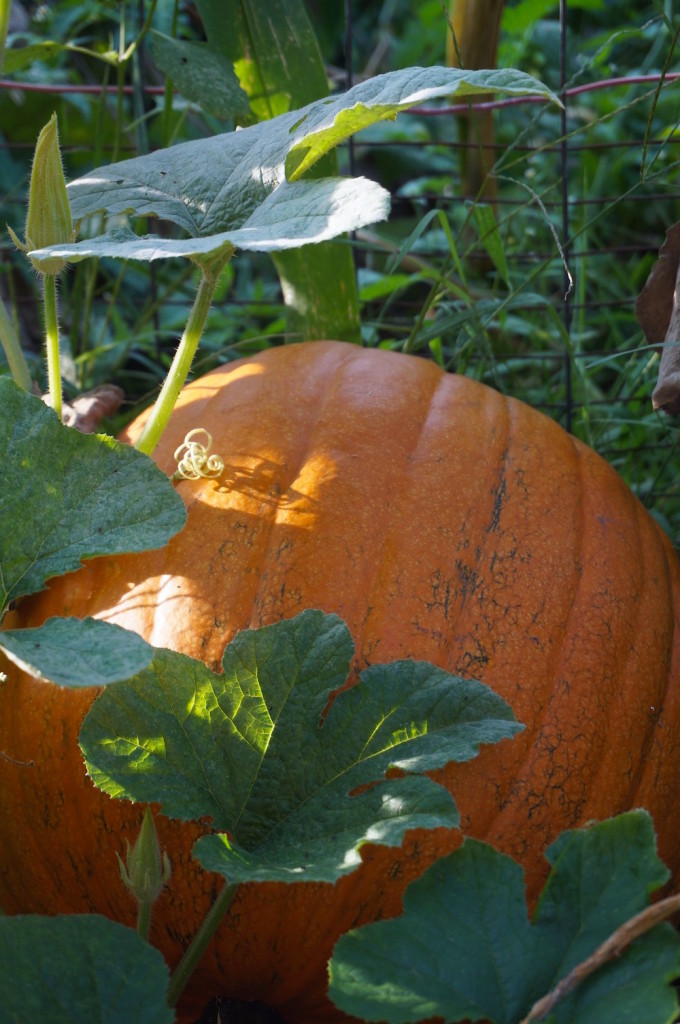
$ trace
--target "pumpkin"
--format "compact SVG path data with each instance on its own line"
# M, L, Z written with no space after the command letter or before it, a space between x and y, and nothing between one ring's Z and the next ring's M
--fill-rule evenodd
M167 473L174 471L173 453L191 428L206 427L226 465L220 479L178 483L188 509L188 525L163 551L95 560L20 605L10 624L32 626L52 615L96 615L135 630L150 640L219 666L225 645L239 629L270 623L311 606L338 613L348 624L356 645L354 673L366 665L404 657L429 660L456 674L482 680L506 698L527 729L516 738L485 749L475 761L435 773L452 792L461 813L462 831L412 832L399 850L365 846L361 869L335 886L312 884L242 886L179 1008L185 1022L214 994L265 1001L290 1022L322 1022L340 1017L326 999L326 964L338 935L356 925L400 912L403 888L467 834L485 839L521 861L534 899L546 875L544 848L563 830L640 805L652 812L661 854L676 875L680 867L680 832L675 821L680 779L679 565L668 539L609 465L543 415L476 382L443 372L427 360L330 341L282 347L221 367L185 388L155 458ZM10 665L0 693L0 793L4 824L0 846L0 905L8 912L100 912L132 924L135 910L119 879L115 854L138 832L143 809L99 794L86 777L76 737L95 692L66 690L31 680ZM222 882L194 863L189 851L203 827L158 817L159 836L173 863L172 879L154 910L152 939L174 966ZM142 428L143 416L124 435L131 442Z

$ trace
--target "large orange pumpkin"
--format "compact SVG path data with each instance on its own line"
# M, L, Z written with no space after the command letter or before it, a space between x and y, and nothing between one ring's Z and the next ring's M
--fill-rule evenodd
M428 660L461 675L481 679L507 698L527 730L517 738L484 750L478 760L437 773L461 808L462 832L486 839L522 861L533 898L545 877L544 849L562 830L636 806L649 808L659 832L660 853L677 875L680 868L680 831L676 823L680 776L679 566L669 541L613 470L602 459L537 412L478 383L442 372L425 360L328 341L281 348L220 368L186 388L155 458L170 473L174 451L190 428L205 426L226 463L221 480L179 483L188 508L188 526L163 551L94 561L21 605L11 625L33 625L52 615L98 615L217 667L233 633L317 606L346 619L357 646L356 667L402 657ZM25 678L10 665L0 696L0 794L0 904L7 912L99 911L131 923L135 912L119 878L115 853L137 832L142 809L104 797L87 781L76 741L80 724L94 693L66 691ZM412 833L400 851L365 847L363 868L337 885L245 886L240 890L183 1004L185 1015L215 993L266 1001L292 1022L322 1022L334 1014L325 997L326 963L337 936L354 925L399 912L403 887L436 858L459 844L459 832ZM173 862L173 876L155 911L153 938L174 965L222 881L202 873L189 854L200 828L159 818L159 835ZM134 440L140 420L126 434Z

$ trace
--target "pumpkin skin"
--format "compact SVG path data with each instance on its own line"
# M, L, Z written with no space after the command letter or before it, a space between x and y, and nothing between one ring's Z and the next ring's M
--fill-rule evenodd
M19 605L5 625L33 626L52 615L95 615L137 631L154 644L183 651L218 669L225 645L240 628L261 626L313 606L344 617L356 644L355 673L367 664L407 657L431 661L456 674L483 680L507 700L527 729L514 739L483 750L475 761L434 773L452 792L461 813L461 831L413 832L399 850L364 847L362 868L335 886L311 884L242 886L179 1008L185 1022L214 994L265 1001L293 1023L341 1019L325 998L327 961L338 936L353 926L400 912L403 888L468 834L488 841L523 863L530 900L535 898L547 873L542 851L563 830L640 805L651 811L659 836L659 852L676 877L680 868L680 833L674 819L680 776L679 564L668 540L611 467L542 414L473 381L444 373L426 360L331 341L281 347L217 370L185 388L154 459L171 474L174 451L190 428L204 426L226 464L220 481L180 482L189 517L187 527L162 551L96 560ZM68 691L29 679L7 663L7 681L0 689L0 797L4 824L0 848L0 904L6 912L101 912L132 925L135 907L120 882L115 853L137 834L143 809L99 794L86 777L76 738L95 691ZM152 940L174 966L222 882L202 872L189 853L203 827L158 817L159 836L173 863L172 879L153 912ZM135 440L145 417L132 424L124 439Z

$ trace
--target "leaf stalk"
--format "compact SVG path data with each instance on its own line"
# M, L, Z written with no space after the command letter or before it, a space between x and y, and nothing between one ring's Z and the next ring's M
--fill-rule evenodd
M169 420L180 392L186 381L205 326L219 276L234 250L230 250L229 254L216 265L201 265L202 277L187 323L166 379L150 416L135 446L139 450L150 456L156 447Z
M223 918L228 910L238 885L225 884L221 890L171 977L166 996L166 1004L171 1007L175 1006L189 979L192 975Z
M56 276L52 274L43 274L43 283L45 328L49 390L52 407L61 421L62 417L62 394L60 370L59 345L59 332L57 306Z

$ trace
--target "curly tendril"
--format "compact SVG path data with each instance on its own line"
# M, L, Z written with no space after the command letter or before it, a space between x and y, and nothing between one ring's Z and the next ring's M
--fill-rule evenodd
M223 458L216 454L209 454L212 443L212 435L203 428L194 428L186 434L183 444L176 449L174 457L178 464L178 468L172 479L183 479L196 480L200 478L216 478L221 474L224 468ZM203 440L198 440L200 436Z

